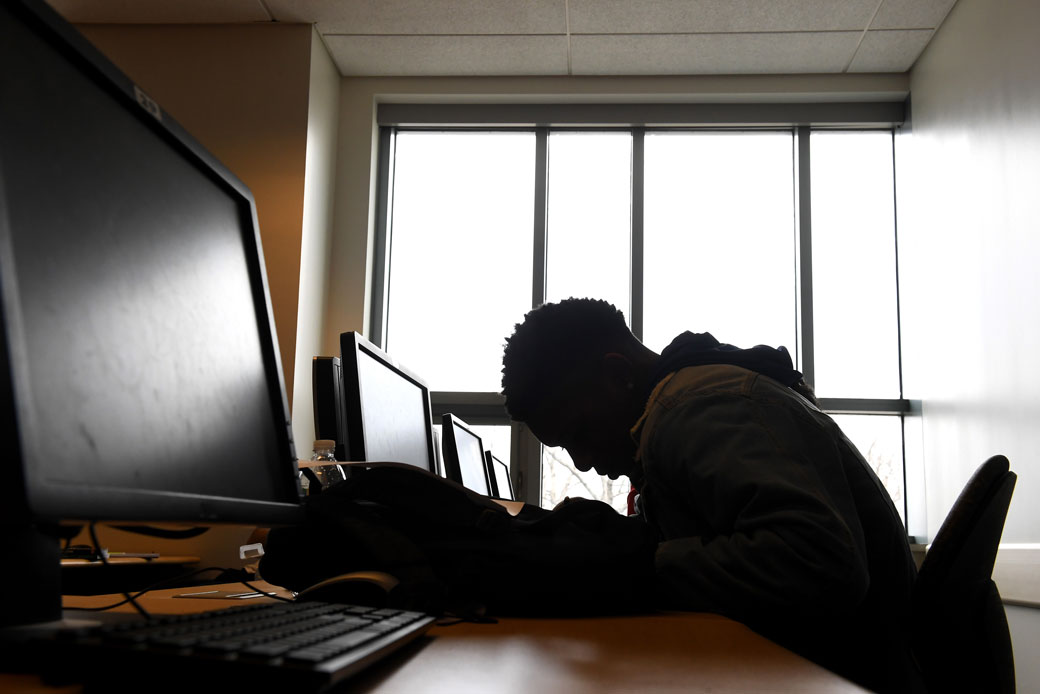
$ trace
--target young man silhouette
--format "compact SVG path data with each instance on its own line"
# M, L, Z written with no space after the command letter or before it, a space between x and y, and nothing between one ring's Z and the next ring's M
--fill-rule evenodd
M622 314L606 301L571 299L533 309L507 340L503 363L503 391L511 418L525 423L544 445L565 447L579 470L593 469L612 478L625 474L639 492L640 513L660 537L655 559L656 597L662 607L715 612L737 619L781 644L875 691L922 691L909 651L910 594L916 572L904 528L887 492L860 453L827 415L821 412L785 349L760 346L743 350L720 343L707 333L680 335L658 355L632 335Z

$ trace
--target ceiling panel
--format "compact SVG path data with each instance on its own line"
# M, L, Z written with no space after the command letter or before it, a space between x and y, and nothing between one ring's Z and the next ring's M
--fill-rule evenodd
M574 75L604 75L625 73L635 75L823 73L841 72L853 54L861 32L826 32L820 33L648 35L597 36L572 36L572 65Z
M956 0L885 0L881 6L875 19L871 25L871 29L934 29L940 25L954 5Z
M320 31L326 34L566 34L565 0L452 0L448 1L414 0L266 0L268 8L278 21L316 22Z
M867 32L849 68L848 72L905 72L911 68L931 38L933 31L929 29L919 30L873 31Z
M325 38L344 75L644 75L839 72L901 72L910 68L956 0L47 0L73 23L141 24L291 22L314 23Z
M67 20L74 23L116 23L137 24L160 23L243 23L272 21L260 0L145 0L48 0L49 4Z
M567 75L567 42L564 36L354 36L332 35L326 37L326 44L341 74L345 76L432 76Z
M873 15L879 0L644 0L638 3L627 0L569 0L571 33L694 33L850 30L865 30Z

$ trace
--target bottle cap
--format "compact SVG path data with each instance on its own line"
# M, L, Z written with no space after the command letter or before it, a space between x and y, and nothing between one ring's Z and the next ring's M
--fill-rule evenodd
M315 440L313 446L314 450L331 448L335 448L335 440L323 439L321 440Z

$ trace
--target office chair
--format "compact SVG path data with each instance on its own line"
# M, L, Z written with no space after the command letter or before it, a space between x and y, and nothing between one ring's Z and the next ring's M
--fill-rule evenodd
M921 566L913 591L912 639L915 656L931 692L986 692L1002 694L1015 692L1015 673L1012 646L1004 608L997 588L991 577L998 546L1017 476L1011 471L1006 457L997 455L982 464L967 483L940 528Z

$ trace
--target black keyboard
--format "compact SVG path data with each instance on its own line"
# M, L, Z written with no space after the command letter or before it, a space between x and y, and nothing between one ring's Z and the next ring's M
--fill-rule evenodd
M103 690L114 672L124 681L141 676L136 685L149 691L157 681L182 690L186 684L212 684L216 676L232 690L244 685L262 685L261 691L273 691L275 687L294 687L286 692L318 691L338 683L429 629L435 618L418 612L315 602L248 605L208 612L118 623L62 632L55 645L64 669L82 674L88 684ZM99 681L91 682L91 673L99 673Z

